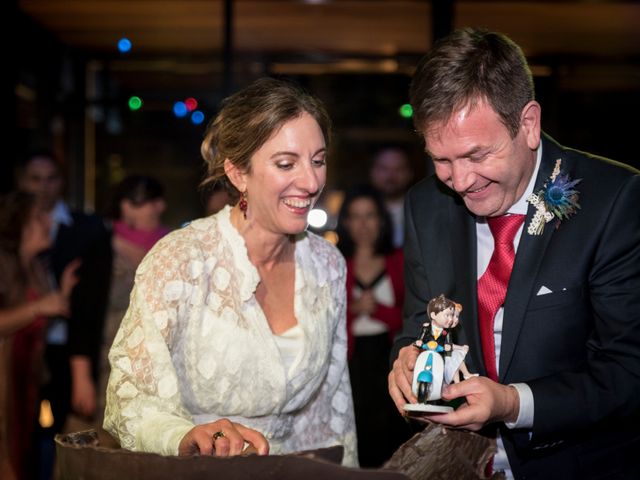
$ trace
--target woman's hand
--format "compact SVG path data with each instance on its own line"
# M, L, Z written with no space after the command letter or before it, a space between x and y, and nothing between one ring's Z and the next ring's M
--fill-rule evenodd
M255 451L259 455L267 455L269 451L269 444L265 437L259 432L237 423L232 422L227 419L221 419L214 422L196 426L189 431L182 439L179 446L179 455L184 456L197 454L204 455L214 455L220 457L234 456L250 451ZM246 442L250 443L247 449L244 448Z
M357 315L362 314L366 314L370 315L374 313L377 307L377 303L374 297L372 292L369 290L365 290L359 298L351 301L350 308L351 312Z
M63 316L68 317L70 314L70 309L69 300L73 289L78 282L77 271L81 264L81 259L75 259L66 266L61 277L60 285L59 289L46 295L35 301L33 306L35 315L54 316Z
M75 286L78 282L77 271L83 261L77 258L68 263L62 274L61 278L59 291L67 300L69 299L72 291Z
M41 315L49 317L56 316L61 316L68 317L70 314L70 307L68 298L62 295L60 291L54 291L40 298L33 303L33 312L34 316L39 316Z

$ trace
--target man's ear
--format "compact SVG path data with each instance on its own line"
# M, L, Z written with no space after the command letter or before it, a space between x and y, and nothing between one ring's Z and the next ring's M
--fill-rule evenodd
M246 173L242 171L227 158L224 161L224 170L227 177L232 184L238 191L243 192L246 190Z
M523 131L527 145L532 151L538 148L540 142L541 126L541 107L538 102L532 100L526 104L521 113L521 130Z

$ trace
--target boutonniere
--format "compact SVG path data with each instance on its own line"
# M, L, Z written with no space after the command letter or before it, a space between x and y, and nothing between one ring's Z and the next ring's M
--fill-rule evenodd
M560 173L561 159L557 159L554 169L550 177L539 191L529 195L526 201L536 207L536 211L527 229L528 233L532 235L541 235L544 230L545 224L557 217L558 223L562 220L566 219L575 214L580 207L578 201L579 193L574 187L583 179L571 180L568 175Z

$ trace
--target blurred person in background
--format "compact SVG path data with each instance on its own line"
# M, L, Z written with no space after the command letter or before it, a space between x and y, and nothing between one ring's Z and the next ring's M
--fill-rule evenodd
M166 207L163 187L159 181L152 177L140 175L130 175L123 180L116 186L110 214L112 227L113 266L108 310L103 333L100 363L99 385L97 397L98 406L95 421L96 427L100 432L104 413L106 387L110 371L108 360L108 352L129 304L129 299L134 283L135 271L145 255L157 241L169 232L169 228L163 225L161 219ZM111 439L101 437L101 445Z
M38 208L32 195L22 192L13 192L0 197L0 476L3 480L29 478L34 476L32 456L34 451L33 435L38 417L38 396L43 374L44 341L47 317L69 315L69 298L76 281L75 272L79 266L79 261L70 262L64 270L58 290L50 290L46 270L38 255L51 247L48 216Z
M397 416L393 403L387 393L388 358L394 335L402 326L402 305L404 298L403 265L402 251L392 246L392 225L381 196L373 186L359 185L347 191L338 216L338 247L347 260L347 321L350 359L349 364L353 392L360 465L364 467L377 467L387 460L402 442L406 440L408 428L405 422Z
M82 261L77 273L79 281L71 296L70 316L53 318L47 325L45 358L48 372L48 382L43 386L41 397L49 402L53 416L52 426L40 430L42 478L50 478L54 455L53 436L64 429L68 420L79 418L85 423L90 422L96 410L96 384L101 335L107 305L111 271L111 240L109 230L99 216L74 210L63 200L63 178L60 166L53 153L47 150L40 150L30 154L20 166L18 173L18 185L20 189L34 195L37 205L48 217L50 224L50 235L53 245L46 260L59 285L65 267L77 257Z
M402 247L404 238L404 201L405 195L412 182L414 174L409 155L405 149L396 145L389 145L381 148L374 154L370 172L370 183L383 195L384 203L392 221L392 243L397 248Z
M206 216L212 215L218 212L227 205L233 205L238 201L234 197L222 183L217 183L211 186L210 186L204 190L203 195Z

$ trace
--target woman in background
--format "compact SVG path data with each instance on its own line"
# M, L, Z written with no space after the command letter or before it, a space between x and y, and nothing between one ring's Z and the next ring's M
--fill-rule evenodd
M347 191L338 218L338 246L347 260L347 320L349 340L349 366L353 391L360 464L364 467L378 467L387 459L407 437L407 426L398 415L387 393L387 377L389 369L389 355L393 337L402 324L402 306L404 298L403 265L402 251L393 249L391 221L378 192L370 185L359 185Z
M42 372L46 316L67 316L69 312L69 298L76 281L75 272L79 266L78 260L70 263L63 273L59 290L49 292L46 272L37 255L51 247L48 216L36 208L34 197L24 192L15 192L0 197L0 475L1 479L28 478L32 475L33 457L32 437L38 416L38 394Z
M116 187L111 209L112 226L113 267L108 310L103 333L99 381L98 404L96 426L101 427L104 414L106 388L110 371L108 360L108 353L117 331L129 305L129 299L134 283L135 271L145 255L158 240L170 232L162 223L161 218L166 208L163 185L154 178L142 175L131 175L122 180ZM103 445L113 439L106 437L99 439Z

